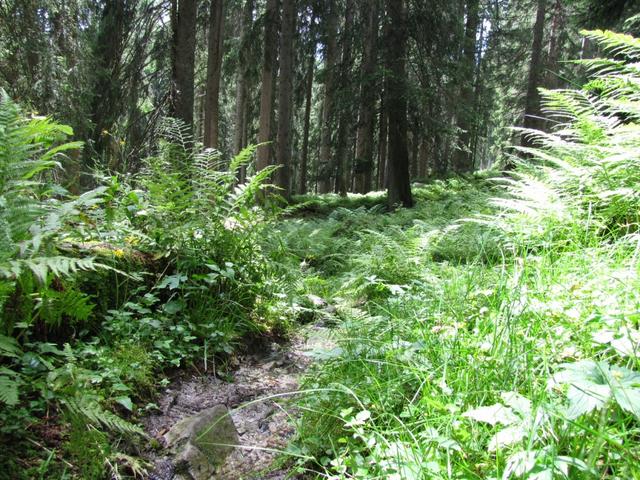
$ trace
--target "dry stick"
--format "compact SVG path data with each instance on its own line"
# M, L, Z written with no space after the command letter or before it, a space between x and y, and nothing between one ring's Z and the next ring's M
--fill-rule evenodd
M27 441L48 452L48 453L52 454L59 460L66 465L71 468L75 468L75 466L57 455L56 451L48 448L33 439L27 438Z

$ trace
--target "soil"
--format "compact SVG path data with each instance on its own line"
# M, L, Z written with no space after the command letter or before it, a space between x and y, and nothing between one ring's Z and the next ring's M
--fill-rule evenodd
M314 359L335 348L331 342L329 329L319 324L301 329L289 345L271 344L265 351L238 359L239 366L233 372L230 381L222 380L212 372L202 375L186 375L175 380L162 394L158 403L161 411L146 418L144 424L147 433L164 445L163 435L179 420L216 405L224 405L229 409L239 437L239 444L219 468L214 478L222 480L239 480L248 479L279 480L294 478L287 468L275 469L273 464L295 432L296 411L291 401L299 387L301 376ZM174 467L166 453L162 450L148 453L148 458L154 466L154 473L149 477L155 480L172 480L174 476Z

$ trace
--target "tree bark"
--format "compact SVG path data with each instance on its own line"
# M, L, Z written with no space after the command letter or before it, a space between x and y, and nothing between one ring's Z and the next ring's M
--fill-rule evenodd
M313 42L312 52L309 57L309 64L306 77L305 94L304 127L303 125L303 140L300 167L299 194L307 194L307 174L309 154L309 138L312 96L315 60L315 42Z
M375 73L377 56L377 41L379 18L378 0L374 0L369 6L367 2L363 2L362 8L368 7L367 22L363 45L363 55L360 80L361 86L355 160L355 192L366 194L371 188L371 182L373 167L373 139L375 119L376 81L374 77Z
M461 86L458 107L457 127L459 131L458 148L455 152L453 164L455 170L460 173L472 171L473 167L473 156L470 143L472 136L472 130L474 122L475 107L474 88L475 84L474 80L476 71L475 65L476 59L476 38L479 21L479 0L468 0L467 5L467 14L461 62L460 77Z
M335 191L342 196L346 196L348 187L348 174L349 168L347 160L347 137L351 121L351 114L349 102L343 102L339 111L339 119L336 143L336 180ZM346 0L345 15L345 20L342 38L342 56L340 68L340 80L341 98L348 98L350 86L352 80L350 77L352 58L352 45L353 13L353 0Z
M239 34L240 40L239 56L238 61L236 87L235 122L234 129L233 152L236 156L246 145L245 141L247 125L247 113L248 81L248 36L253 20L253 13L255 0L246 0L240 22L240 30ZM242 166L237 174L239 183L244 183L246 176L246 166Z
M294 42L296 26L296 0L282 0L282 26L280 40L280 77L278 101L278 121L276 158L280 167L276 176L278 186L282 189L281 194L288 199L291 193L290 177L291 161L291 140L293 83L294 67Z
M406 48L407 38L406 15L404 4L404 0L386 0L388 20L390 27L387 31L386 46L386 70L388 74L386 78L386 87L387 95L386 102L389 119L389 149L388 172L389 177L388 198L388 203L390 207L400 204L405 207L413 207L413 201L410 184L408 151L407 144L407 95L405 66L406 62Z
M318 180L318 193L327 193L331 190L333 165L331 152L332 134L333 129L332 125L334 114L335 74L335 70L337 59L337 9L336 0L328 0L327 5L328 11L325 17L325 64L324 66L325 88L323 111L321 126L321 138L319 159Z
M259 127L258 139L260 143L265 143L272 140L271 133L272 126L271 122L273 111L274 74L277 58L277 0L267 0L265 16L264 50L262 74L260 106ZM267 167L271 164L271 149L270 145L263 145L258 148L257 157L256 170L259 171Z
M423 136L420 141L418 155L418 170L417 174L418 178L423 179L427 178L427 173L429 156L428 147L428 143L427 139Z
M552 89L558 88L560 84L558 70L560 54L561 38L563 32L565 12L562 0L556 0L553 14L549 39L547 61L547 71L544 84L545 88Z
M197 0L172 0L171 7L171 22L173 34L172 45L172 84L171 112L174 117L184 122L190 134L193 133L194 99L194 78L196 34Z
M205 101L204 116L204 146L211 148L219 148L219 119L220 115L219 106L220 80L223 54L224 5L224 0L211 0L210 15L209 14L210 30L208 41L208 50L207 73Z
M99 22L96 43L93 51L96 61L94 73L95 77L95 83L93 87L91 111L94 128L92 137L94 150L100 156L109 157L108 144L112 138L110 133L120 114L125 109L122 101L123 87L121 79L122 69L122 58L125 46L126 31L130 23L131 7L124 1L108 0L104 5ZM111 168L118 169L112 158L103 158L104 163Z
M385 97L386 92L383 88L381 92L379 119L378 146L378 157L377 180L377 187L381 190L387 188L387 168L388 146L388 114L386 106L387 101Z
M538 0L537 7L536 21L534 26L533 35L532 50L527 88L526 102L523 125L527 129L537 129L541 127L540 114L540 98L538 88L540 84L542 73L542 53L547 0ZM521 141L523 146L529 147L533 146L531 139L527 134L523 134Z

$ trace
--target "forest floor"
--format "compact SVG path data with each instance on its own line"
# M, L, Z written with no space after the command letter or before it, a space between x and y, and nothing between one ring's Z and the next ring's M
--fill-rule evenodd
M273 466L275 461L286 448L294 433L296 409L292 401L299 386L301 377L314 359L332 350L334 346L330 338L330 329L324 326L323 321L299 328L287 343L272 343L256 352L234 358L235 368L223 379L213 371L198 375L190 373L179 376L159 395L159 412L145 418L143 422L147 433L161 445L166 447L165 434L179 421L216 406L226 406L238 436L237 444L216 471L215 478L223 480L237 480L243 478L274 480L288 478L288 468ZM147 458L154 466L152 479L169 480L174 478L176 467L166 448L147 452Z

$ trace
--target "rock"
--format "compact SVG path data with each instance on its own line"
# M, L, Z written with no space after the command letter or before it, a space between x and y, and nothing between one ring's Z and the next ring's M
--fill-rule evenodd
M164 436L166 444L173 456L173 462L176 468L176 474L195 480L208 480L213 477L216 467L222 464L225 459L238 443L238 435L227 408L221 404L202 411L197 414L186 418L177 423Z

